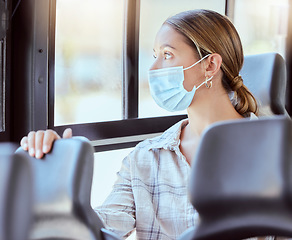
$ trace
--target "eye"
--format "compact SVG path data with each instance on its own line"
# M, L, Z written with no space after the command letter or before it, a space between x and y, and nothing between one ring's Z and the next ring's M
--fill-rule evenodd
M166 60L170 60L168 59L172 58L173 55L171 54L173 53L167 52L164 53L164 59Z
M154 52L153 57L155 60L157 57L157 56Z

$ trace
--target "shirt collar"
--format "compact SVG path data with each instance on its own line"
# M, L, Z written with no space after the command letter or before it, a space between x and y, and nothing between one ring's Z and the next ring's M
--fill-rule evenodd
M252 120L258 119L258 118L254 113L250 113L249 119Z
M178 146L179 146L180 142L180 137L182 129L188 124L188 119L183 119L175 124L164 132L163 134L150 140L151 142L149 149L161 148L168 149L173 149L173 147Z
M172 149L180 144L180 137L182 129L189 123L188 119L183 119L175 124L164 132L163 134L159 136L149 140L151 143L149 146L149 151L150 149L161 148L168 149ZM248 120L254 120L259 118L253 113L249 113L249 114L245 117L250 119Z

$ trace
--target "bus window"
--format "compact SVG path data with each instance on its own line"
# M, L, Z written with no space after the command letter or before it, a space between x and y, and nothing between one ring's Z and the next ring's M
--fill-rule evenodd
M109 151L97 152L94 155L94 173L92 181L91 194L91 204L92 208L102 205L105 200L112 190L112 187L117 178L117 173L120 169L124 157L126 157L134 148L125 148L123 149ZM135 236L136 236L134 231L127 239L129 240L132 239L136 239Z
M114 150L110 151L98 152L94 154L95 158L94 163L94 173L92 185L91 200L91 206L94 208L101 205L110 193L112 189L114 183L117 178L116 174L120 169L122 162L123 158L127 156L134 148L124 148L126 149Z
M155 36L165 19L179 12L187 10L204 8L214 10L222 14L225 14L225 0L213 0L209 1L191 0L179 0L181 1L173 0L141 0L140 23L140 33L139 42L140 46L139 51L139 117L147 117L164 116L178 114L185 114L187 111L171 113L159 107L154 101L150 95L148 84L148 70L154 60L153 57L153 44Z
M55 65L55 126L71 124L117 120L121 120L122 76L121 71L122 65L121 56L122 52L123 26L123 1L102 1L88 0L82 5L77 1L61 0L57 2L56 10ZM140 31L139 86L139 117L165 116L170 114L157 106L150 96L147 78L147 71L152 61L152 51L155 34L162 23L167 17L183 10L201 8L213 9L221 13L225 12L225 0L203 2L199 0L168 1L164 0L160 1L148 1L141 1L140 12Z
M126 136L142 135L146 138L149 134L160 133L179 120L186 117L185 111L181 112L170 113L157 106L150 95L148 84L148 70L153 62L153 44L156 33L165 19L181 11L202 8L214 10L222 14L228 13L238 27L240 35L244 43L245 54L258 53L265 51L275 51L283 53L285 49L284 41L287 34L287 11L281 14L282 10L288 10L288 0L261 2L262 6L254 1L241 2L241 0L227 1L222 0L218 1L180 0L159 0L122 1L112 0L106 2L88 0L80 6L76 1L61 0L56 2L56 32L55 39L54 73L50 79L54 81L55 85L53 98L51 94L48 100L55 99L54 104L49 103L49 111L53 106L54 117L49 116L48 126L61 132L64 125L71 125L75 133L83 135L94 141L110 138L122 138ZM90 123L82 126L86 131L76 126L80 123ZM256 9L261 7L261 13L254 12L250 9ZM132 147L137 142L133 142L125 147ZM251 35L246 29L252 29ZM94 150L109 150L108 148L98 149ZM274 18L269 23L268 18ZM157 124L159 117L161 124ZM123 144L118 148L125 148ZM133 73L134 76L127 77Z
M253 54L269 52L278 52L285 58L285 49L288 26L288 22L289 0L259 0L255 1L251 0L236 0L234 7L234 23L241 37L245 54Z
M121 120L121 61L123 32L123 1L117 0L87 0L82 2L75 0L58 0L56 8L56 26L55 51L55 126L71 124L117 120Z

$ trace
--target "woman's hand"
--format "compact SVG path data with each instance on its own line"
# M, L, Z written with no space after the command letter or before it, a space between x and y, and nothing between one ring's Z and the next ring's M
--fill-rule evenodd
M20 144L22 148L26 151L28 151L30 156L38 158L42 158L46 153L50 152L54 141L58 139L60 139L60 137L55 131L51 130L47 130L45 131L41 130L36 132L33 131L29 132L28 136L23 137L21 140ZM72 129L68 128L63 132L63 138L71 138L72 136Z

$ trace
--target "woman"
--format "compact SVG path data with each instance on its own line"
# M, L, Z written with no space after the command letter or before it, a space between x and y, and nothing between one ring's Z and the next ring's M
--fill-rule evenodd
M151 93L156 102L162 107L171 111L187 109L188 119L177 123L158 137L144 141L136 146L134 150L125 158L112 192L103 205L96 210L106 226L120 235L126 237L136 228L138 239L175 239L188 228L196 225L198 218L197 214L188 200L186 187L190 171L190 166L201 134L206 127L215 122L246 117L253 118L257 113L257 104L253 96L245 86L239 73L243 63L243 52L241 42L236 30L230 21L224 16L210 10L195 10L180 13L166 20L157 34L154 46L154 56L155 60L149 72L149 81ZM33 156L39 158L50 151L53 141L60 138L53 130L31 132L21 140L21 146ZM72 131L68 128L64 133L64 137L72 137Z

